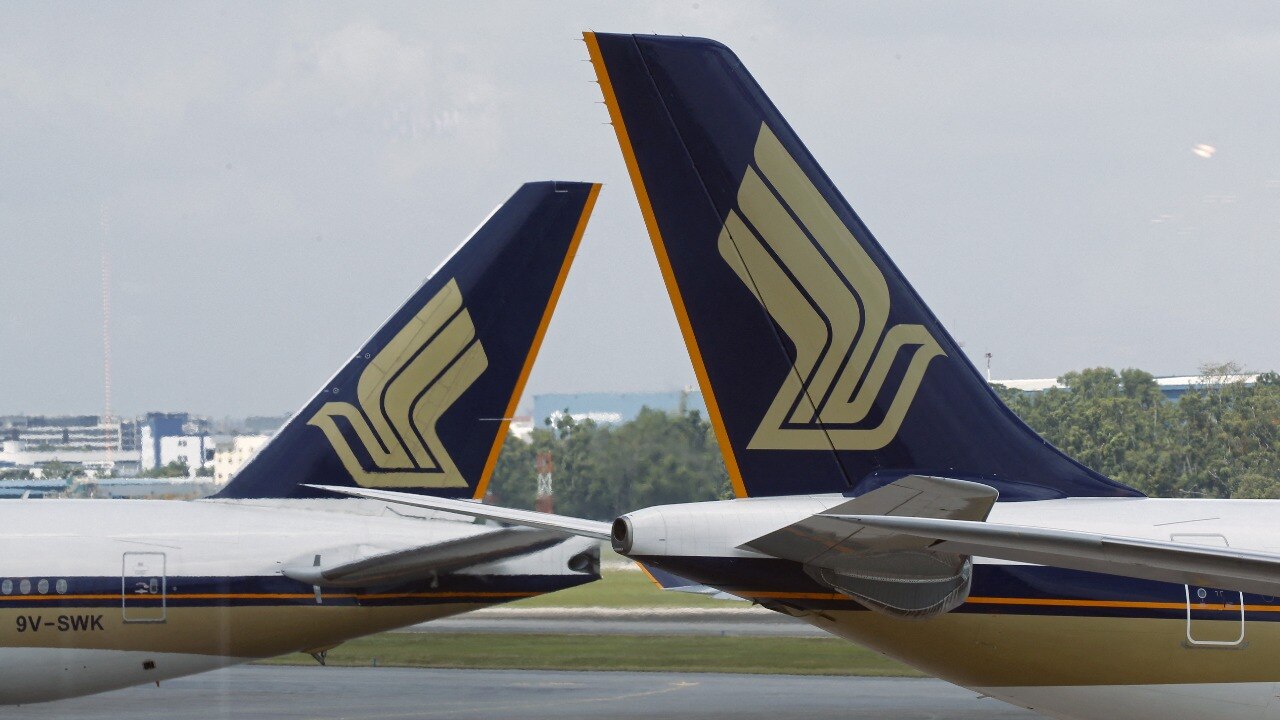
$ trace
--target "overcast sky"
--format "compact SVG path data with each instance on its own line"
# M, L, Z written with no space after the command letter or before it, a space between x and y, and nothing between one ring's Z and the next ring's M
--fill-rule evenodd
M1259 3L724 3L700 0L641 7L631 3L3 3L0 17L0 413L99 413L103 405L101 261L104 246L110 258L114 411L183 410L216 415L274 414L295 410L484 216L525 180L601 180L605 186L527 392L672 390L695 382L580 35L581 30L702 35L721 39L737 52L935 312L978 363L991 351L996 378L1048 377L1089 366L1139 367L1160 374L1191 373L1203 362L1234 360L1256 370L1280 366L1280 5ZM1192 152L1199 143L1215 148L1209 159Z

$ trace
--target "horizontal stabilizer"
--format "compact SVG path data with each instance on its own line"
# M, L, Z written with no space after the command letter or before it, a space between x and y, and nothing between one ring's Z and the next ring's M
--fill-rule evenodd
M602 522L545 513L492 506L473 501L465 501L390 491L316 485L310 485L315 489L358 497L500 521L529 527L555 531L561 533L605 540L610 538L610 524Z
M840 562L861 553L916 549L926 546L919 538L905 537L899 533L880 531L867 526L851 526L842 515L873 515L984 520L998 497L996 489L983 484L948 478L910 475L842 504L746 543L741 547L776 557L822 567L837 567Z
M488 533L405 550L383 551L363 545L335 549L310 555L303 561L285 566L284 573L287 577L313 585L328 587L359 587L418 579L541 550L564 541L564 534L557 532L525 528L503 528Z
M820 582L854 598L873 610L899 617L932 617L958 607L967 597L971 583L971 559L960 553L933 548L934 541L868 525L851 525L846 518L851 515L985 520L1000 493L988 485L944 477L908 475L870 492L744 544L743 548L802 563L806 572Z
M738 596L730 594L716 588L698 583L683 577L637 561L636 564L660 590L679 592L709 597L714 599L743 601L744 599Z
M1203 546L1167 541L963 520L914 517L893 517L874 515L830 516L851 528L870 528L932 541L936 551L1053 566L1182 584L1203 586L1269 595L1280 595L1280 555L1218 546Z

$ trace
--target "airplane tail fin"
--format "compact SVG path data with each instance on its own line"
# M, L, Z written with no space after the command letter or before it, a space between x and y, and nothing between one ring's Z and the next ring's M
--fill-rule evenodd
M461 245L319 391L214 498L280 498L328 496L307 484L391 489L453 497L482 497L600 187L596 183L540 182L523 185Z
M1045 442L1004 406L898 270L737 57L721 43L695 38L586 33L585 38L736 493L743 496L869 491L910 473L965 478L997 486L1004 500L1076 496L1128 496L1140 493L1087 469Z

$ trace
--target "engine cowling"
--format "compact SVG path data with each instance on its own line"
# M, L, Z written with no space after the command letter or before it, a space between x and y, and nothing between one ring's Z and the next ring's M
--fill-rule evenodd
M919 619L937 616L960 606L969 596L972 578L972 563L969 557L931 551L921 543L920 547L905 547L900 542L884 548L862 547L853 552L839 553L820 552L839 540L837 535L804 552L789 556L784 552L768 552L764 555L797 561L811 578L834 591L848 596L871 610L900 618ZM623 555L658 557L696 556L701 557L760 557L759 547L746 547L751 541L826 509L844 499L801 497L734 500L655 507L629 513L616 519L611 528L612 547Z
M970 557L924 551L903 550L862 556L843 561L838 567L805 566L805 572L819 582L855 599L869 609L899 618L925 619L946 613L964 603L968 597L972 580L972 562Z

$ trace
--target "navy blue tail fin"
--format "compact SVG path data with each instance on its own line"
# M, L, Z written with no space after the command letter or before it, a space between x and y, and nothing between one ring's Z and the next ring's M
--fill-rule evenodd
M585 38L737 495L743 496L865 491L906 474L942 475L996 484L1005 500L1073 496L1127 496L1139 493L1085 468L1046 443L1016 417L998 399L868 231L737 57L723 45L706 39L586 33Z
M290 498L323 495L306 484L381 488L453 497L482 497L507 430L599 190L599 184L542 182L525 184L475 231L317 394L215 497L222 498Z

